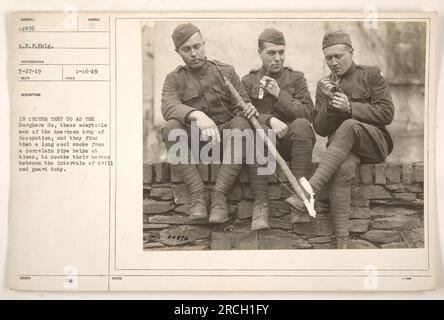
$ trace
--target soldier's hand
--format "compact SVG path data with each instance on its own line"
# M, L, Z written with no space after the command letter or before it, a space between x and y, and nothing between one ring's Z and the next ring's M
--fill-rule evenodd
M332 89L334 88L334 84L332 83L331 82L328 77L324 78L319 81L319 86L323 94L331 98L333 98L333 96Z
M276 98L278 97L280 92L280 88L276 80L275 79L268 76L264 76L261 80L265 80L266 82L266 84L264 88L265 92L266 92L271 95L276 97Z
M288 127L287 126L286 124L277 118L276 117L272 117L270 120L270 125L273 130L275 130L277 137L280 138L284 137Z
M190 121L195 121L197 125L201 132L201 140L206 141L211 140L211 143L219 143L221 140L219 131L214 121L210 118L202 111L195 110L190 113L188 117Z
M333 97L332 100L332 106L336 109L341 112L347 112L350 105L350 103L348 97L344 94L339 92L335 92Z
M244 117L248 118L246 119L250 119L254 116L255 117L257 117L259 114L255 107L251 103L247 103L248 108L246 109L248 110L244 111Z

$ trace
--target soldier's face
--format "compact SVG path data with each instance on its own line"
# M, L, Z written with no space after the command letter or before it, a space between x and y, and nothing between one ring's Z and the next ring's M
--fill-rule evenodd
M183 60L185 64L191 68L196 69L200 68L204 63L205 55L204 48L205 42L203 41L200 33L196 32L181 46L176 50Z
M267 42L263 42L263 48L258 50L260 58L261 58L263 66L271 73L277 73L282 70L285 59L285 45L277 45Z
M336 73L338 75L342 75L348 70L352 63L353 59L353 49L347 45L343 44L337 44L324 49L324 54L326 63L331 71Z

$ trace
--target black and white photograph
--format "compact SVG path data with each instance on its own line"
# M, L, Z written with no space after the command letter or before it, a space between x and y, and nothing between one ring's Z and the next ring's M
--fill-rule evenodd
M253 19L191 20L142 21L143 147L143 247L145 251L165 250L389 249L424 248L424 122L427 115L425 92L427 80L427 27L426 22L370 20L313 20L293 19L279 20Z

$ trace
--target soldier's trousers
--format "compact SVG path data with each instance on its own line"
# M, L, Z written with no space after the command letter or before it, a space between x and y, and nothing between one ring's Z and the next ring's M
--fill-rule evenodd
M284 137L276 139L276 149L285 160L290 161L290 169L297 179L303 176L307 177L311 172L312 152L316 140L315 135L309 121L304 118L298 118L288 125L287 131ZM251 187L254 198L257 199L264 200L268 198L268 184L269 176L263 175L258 175L257 169L257 165L249 165L249 174ZM270 129L267 125L261 125L266 130Z
M242 163L245 159L248 141L246 139L242 139L242 152L234 152L234 148L240 148L233 143L231 145L231 159L229 159L231 164L222 163L217 179L215 189L220 188L220 192L226 193L230 186L234 181L242 166ZM177 137L183 136L189 150L191 148L192 130L191 126L182 124L180 121L173 119L167 122L161 132L163 140L166 146L168 151L177 143ZM245 117L238 116L218 126L221 138L223 138L223 129L237 129L241 131L247 129L251 129L251 124ZM196 169L189 179L189 186L196 190L204 188L202 180ZM176 138L171 141L168 138L170 134L173 130L177 130ZM216 145L221 151L220 155L223 157L224 144L228 141L221 141L222 145ZM198 140L198 152L208 143ZM181 166L196 166L196 164L182 164ZM194 154L195 159L199 159L198 154ZM224 170L221 168L225 166L225 169L231 168L229 170ZM227 159L218 159L224 161Z
M356 177L356 171L358 166L361 162L371 164L383 162L388 155L389 152L387 143L383 134L378 127L369 124L365 124L353 119L348 119L343 122L334 135L330 138L326 153L322 158L317 169L310 180L310 183L317 194L323 186L329 183L329 190L328 188L330 207L330 212L333 216L335 223L335 233L336 237L348 237L349 234L348 225L351 201L351 186Z

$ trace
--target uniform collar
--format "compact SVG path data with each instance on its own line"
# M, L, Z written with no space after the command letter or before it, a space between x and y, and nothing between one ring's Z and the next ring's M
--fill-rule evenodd
M352 63L349 68L343 75L342 75L338 77L343 78L347 77L347 75L351 74L355 71L356 67L356 65L353 60Z
M281 75L285 67L284 65L281 70L277 73L272 74L270 73L267 75L270 77L276 79ZM267 69L263 64L262 67L260 69L260 76L261 78L267 74Z
M201 68L197 69L190 68L188 65L185 66L188 71L193 74L197 76L202 76L206 74L207 74L210 64L211 63L205 62L202 66Z

